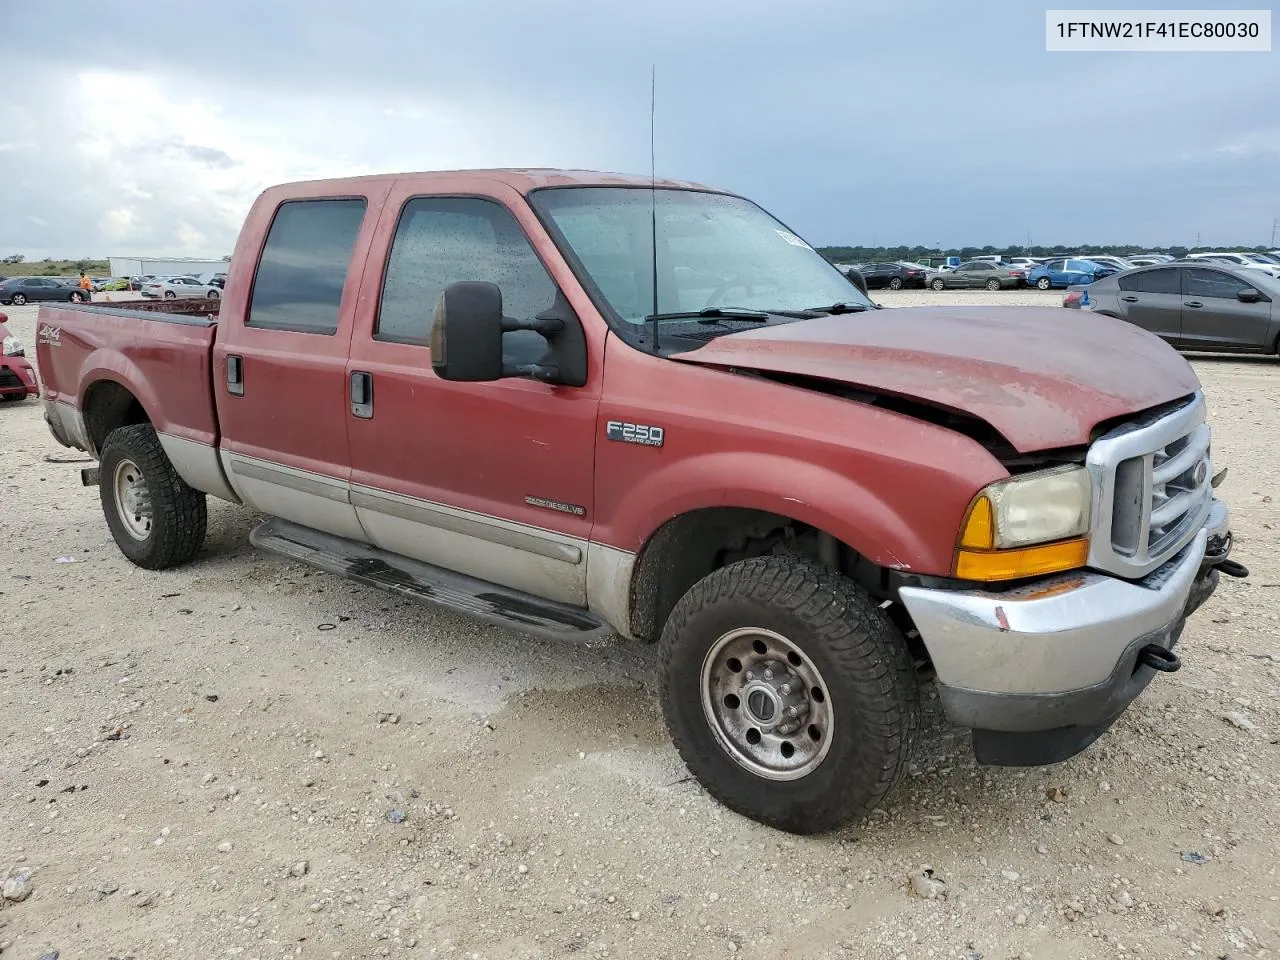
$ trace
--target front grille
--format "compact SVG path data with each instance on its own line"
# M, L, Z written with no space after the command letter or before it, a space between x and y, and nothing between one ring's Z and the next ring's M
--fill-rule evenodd
M1124 577L1140 578L1154 570L1189 543L1206 520L1212 499L1209 427L1205 423L1205 403L1199 393L1173 411L1137 418L1110 431L1091 446L1086 462L1093 478L1095 499L1089 564Z

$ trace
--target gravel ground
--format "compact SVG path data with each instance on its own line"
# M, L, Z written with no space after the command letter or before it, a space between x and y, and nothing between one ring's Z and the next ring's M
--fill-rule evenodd
M963 733L932 713L918 767L870 822L829 837L792 838L726 812L689 780L661 726L652 649L624 645L556 646L410 604L251 550L246 537L256 518L245 510L211 500L208 549L182 571L153 574L128 565L109 538L95 492L79 486L75 452L55 445L35 401L0 408L0 618L10 640L0 667L0 879L0 944L5 958L189 958L378 957L540 958L549 957L948 958L1263 957L1279 952L1280 574L1275 493L1280 434L1275 418L1277 360L1195 360L1212 406L1215 460L1232 468L1222 492L1233 507L1239 557L1254 570L1249 582L1225 581L1184 634L1182 672L1159 679L1096 747L1060 767L1028 770L978 768ZM1058 303L1060 296L1034 293L876 293L881 303ZM13 331L33 346L35 308L8 308ZM933 900L913 894L909 875L928 867L942 886Z

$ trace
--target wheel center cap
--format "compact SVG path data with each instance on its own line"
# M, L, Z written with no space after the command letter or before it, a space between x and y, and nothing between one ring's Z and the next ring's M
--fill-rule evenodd
M776 696L769 690L757 687L749 694L747 700L748 710L755 719L762 724L771 723L777 714L779 705Z

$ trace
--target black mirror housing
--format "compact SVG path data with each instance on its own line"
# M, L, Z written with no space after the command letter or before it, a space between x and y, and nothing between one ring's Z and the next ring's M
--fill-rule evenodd
M435 306L430 342L432 368L442 379L466 382L496 381L503 377L502 335L504 330L502 295L499 287L491 282L467 281L448 285Z
M1249 303L1257 303L1261 298L1261 294L1257 289L1251 288L1245 288L1237 292L1237 299L1242 302Z

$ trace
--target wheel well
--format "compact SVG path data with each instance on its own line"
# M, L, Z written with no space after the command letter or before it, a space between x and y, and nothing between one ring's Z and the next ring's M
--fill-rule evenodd
M639 555L631 583L630 620L632 635L640 641L656 642L675 604L697 581L728 564L762 555L789 555L818 560L851 577L878 599L887 595L887 571L868 560L829 533L779 514L751 509L723 507L695 510L669 520L649 538Z
M150 423L150 419L141 404L128 389L112 381L97 381L87 390L83 407L84 422L93 455L100 452L107 436L114 430L122 426Z

